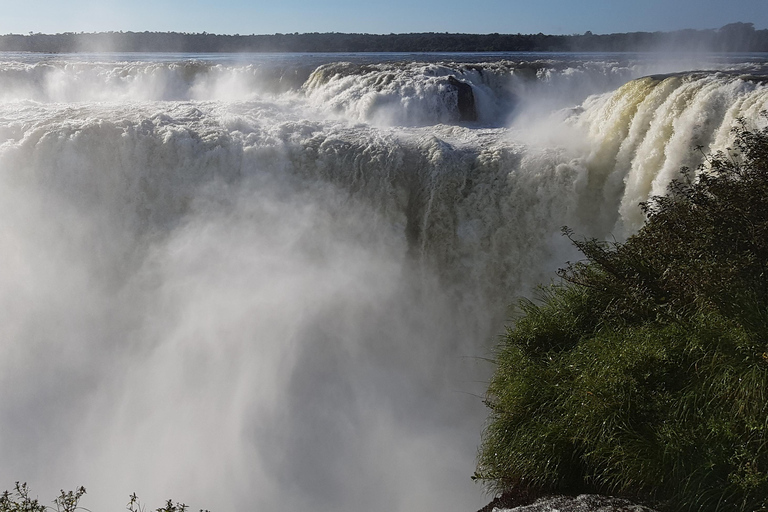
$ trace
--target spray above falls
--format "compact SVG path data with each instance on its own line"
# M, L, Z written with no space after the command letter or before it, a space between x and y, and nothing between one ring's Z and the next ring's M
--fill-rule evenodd
M760 61L717 63L725 72L688 72L707 63L662 63L611 56L478 58L460 63L432 58L416 60L395 56L277 56L223 59L128 56L38 56L19 54L0 57L0 356L0 478L9 489L15 480L26 481L43 496L85 484L91 511L121 508L133 491L151 506L170 497L213 511L278 508L328 511L441 509L474 510L486 500L470 479L485 410L480 398L490 369L484 361L509 314L506 306L552 276L575 252L559 234L563 224L592 237L627 236L643 222L636 203L663 191L682 165L696 166L703 156L692 148L725 149L737 118L757 124L768 100ZM475 119L461 115L460 91L471 88Z

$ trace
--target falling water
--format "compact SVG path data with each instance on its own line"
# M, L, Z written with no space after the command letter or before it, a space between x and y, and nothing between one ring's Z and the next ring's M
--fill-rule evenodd
M761 127L760 111L768 108L764 57L718 62L666 62L611 56L461 56L462 62L396 55L300 56L33 55L5 53L0 62L0 482L27 481L42 499L83 484L90 491L82 504L95 512L122 509L133 491L151 508L170 497L199 509L356 511L475 510L487 500L470 478L485 412L482 400L491 351L509 313L508 306L577 255L558 233L564 224L587 236L624 238L643 224L638 202L661 193L683 164L694 167L704 158L695 145L710 151L727 148L736 119ZM475 120L464 120L458 106L460 90L449 78L471 87Z

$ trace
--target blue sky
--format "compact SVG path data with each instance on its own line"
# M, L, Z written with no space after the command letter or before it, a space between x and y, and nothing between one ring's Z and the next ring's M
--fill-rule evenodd
M298 32L352 32L385 33L415 32L524 33L573 34L590 30L595 33L668 30L687 28L716 28L735 21L752 22L759 29L768 28L768 0L581 0L386 0L23 0L0 0L0 34L37 32L50 33L73 31L166 31L255 34Z

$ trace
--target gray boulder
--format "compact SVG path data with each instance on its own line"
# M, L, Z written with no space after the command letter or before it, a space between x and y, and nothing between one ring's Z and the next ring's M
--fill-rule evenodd
M541 498L530 504L510 508L492 507L492 511L505 512L656 512L652 509L623 499L597 495L589 495L585 494L574 497L558 496Z
M448 84L456 90L458 99L457 104L460 120L471 122L477 121L477 113L475 105L475 100L473 90L470 84L460 81L453 76L448 76Z

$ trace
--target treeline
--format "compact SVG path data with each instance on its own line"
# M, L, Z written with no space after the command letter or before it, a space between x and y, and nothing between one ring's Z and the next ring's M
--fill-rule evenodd
M605 52L667 51L768 52L768 30L755 30L753 23L732 23L719 29L699 30L684 30L669 32L642 32L607 34L556 35L534 34L455 34L445 33L369 34L320 33L257 35L222 35L203 33L152 32L122 32L0 35L0 51L24 51L54 53L101 51L130 52L558 52L562 51Z

